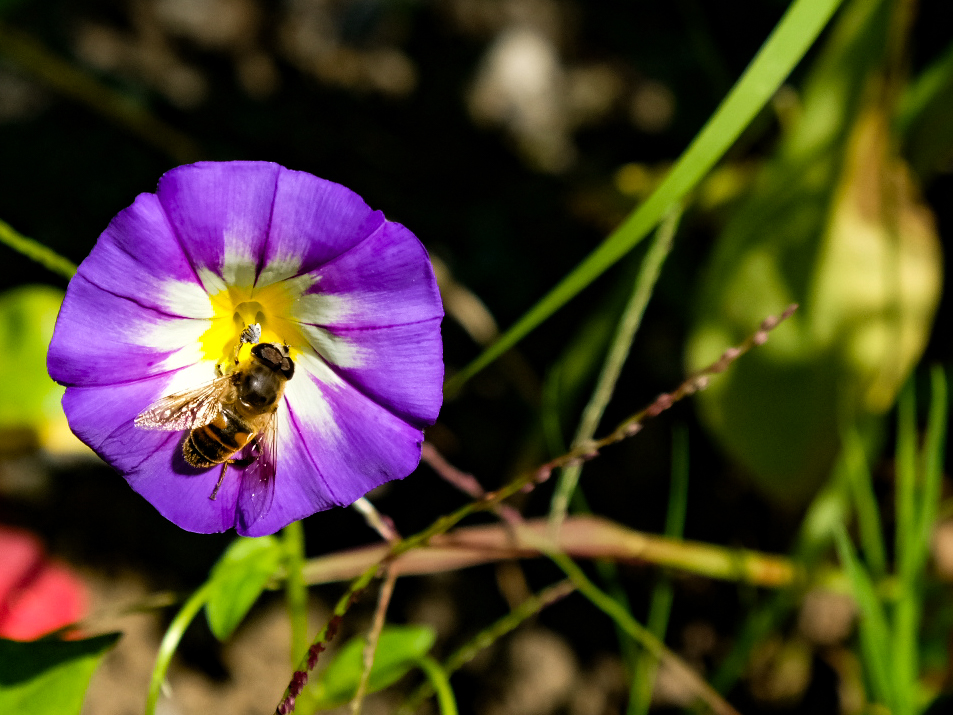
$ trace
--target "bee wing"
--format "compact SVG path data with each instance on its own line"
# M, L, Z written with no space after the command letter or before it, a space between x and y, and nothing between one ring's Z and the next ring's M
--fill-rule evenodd
M139 428L167 431L179 431L193 429L210 423L219 412L222 398L233 387L230 376L223 376L193 389L162 397L137 416L133 422Z
M244 527L248 528L259 520L270 510L274 496L275 480L277 461L277 410L269 416L263 428L256 436L257 458L244 470L238 507L245 521Z

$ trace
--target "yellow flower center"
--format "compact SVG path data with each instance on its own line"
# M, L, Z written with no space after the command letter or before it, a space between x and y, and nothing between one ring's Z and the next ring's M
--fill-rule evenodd
M290 318L293 305L300 297L300 285L295 285L293 281L281 281L261 287L249 286L230 286L210 296L213 313L210 326L200 338L204 358L215 363L217 374L230 374L235 368L237 360L245 359L250 346L240 344L241 331L247 326L257 323L262 327L261 342L283 344L289 347L292 360L306 343L296 321ZM243 351L240 356L237 350L241 347Z

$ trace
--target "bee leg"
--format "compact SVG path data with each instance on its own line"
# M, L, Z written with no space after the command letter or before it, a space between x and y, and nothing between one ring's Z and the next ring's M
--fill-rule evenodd
M221 473L217 483L212 492L209 499L214 501L216 498L220 488L223 483L228 466L234 462L231 460L226 460L222 465Z
M228 459L222 463L222 469L218 481L209 498L214 501L223 483L228 466L233 465L242 468L249 466L257 460L260 454L260 448L256 440L252 444L251 455L237 459Z

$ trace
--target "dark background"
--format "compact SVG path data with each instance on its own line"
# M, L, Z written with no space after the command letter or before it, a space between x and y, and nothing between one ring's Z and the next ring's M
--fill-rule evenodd
M504 330L586 255L637 202L613 178L626 163L661 166L679 156L753 56L788 5L780 0L633 2L342 0L310 3L324 13L335 50L373 58L382 49L398 51L413 69L413 86L396 92L373 87L365 77L341 82L305 68L283 45L290 12L309 3L218 3L245 8L248 31L222 44L169 23L160 2L43 2L0 3L0 19L194 141L197 158L270 160L342 183L412 231L483 302ZM160 174L183 161L82 101L66 97L35 76L29 66L0 52L0 219L78 263L112 217L139 193L153 191ZM686 537L782 553L788 550L801 516L768 504L735 475L695 422L691 404L683 404L651 423L637 438L609 449L586 469L581 483L593 511L637 529L658 533L664 526L673 424L687 426L693 451ZM55 552L94 569L139 569L156 589L195 587L232 536L189 535L166 523L118 477L102 467L55 471L50 495L43 503L0 500L0 519L41 532ZM637 255L625 260L519 345L520 376L496 365L475 378L458 398L447 403L430 437L451 461L492 489L523 467L552 456L538 429L539 388L569 340L600 312L619 310L621 287L637 265ZM598 66L614 78L618 88L597 117L563 132L576 154L556 168L542 165L505 121L478 121L466 100L494 39L516 25L534 28L551 43L563 71ZM693 311L694 289L719 223L717 214L688 212L604 424L608 427L682 381L682 338ZM697 578L679 577L669 643L679 650L685 626L703 621L722 639L706 658L723 651L757 593ZM407 535L465 500L424 466L374 497ZM113 67L90 60L90 28L104 28L130 45L154 43L200 76L205 88L198 99L177 99L162 90L164 74L133 53ZM566 638L582 663L618 649L611 624L577 597L545 612L540 621ZM450 591L468 622L460 627L461 637L506 612L488 566L452 577ZM817 661L809 689L787 702L759 703L742 686L733 696L744 712L828 712L837 700L831 668ZM306 520L310 556L376 539L354 512L338 509ZM944 2L921 2L910 51L913 72L935 57L949 40L948 26L939 21ZM35 281L65 288L65 281L10 250L2 249L3 289ZM748 131L728 159L760 158L770 151L778 127L767 114ZM448 375L478 355L479 348L449 316L443 326ZM645 88L665 88L672 115L652 127L632 117L631 105ZM621 571L636 617L643 618L656 569L629 565ZM250 92L236 75L242 56L266 54L273 71L269 86ZM949 221L949 173L925 187L943 232ZM464 712L490 682L470 673L454 681ZM429 587L422 578L399 590L392 613L397 621ZM207 638L184 650L201 667L223 676ZM558 577L553 566L528 562L525 577L536 590ZM547 484L523 498L528 516L546 513L551 490ZM585 392L565 405L564 439L570 440ZM947 360L951 345L945 330L931 341L929 358ZM945 300L937 321L943 325L950 308Z

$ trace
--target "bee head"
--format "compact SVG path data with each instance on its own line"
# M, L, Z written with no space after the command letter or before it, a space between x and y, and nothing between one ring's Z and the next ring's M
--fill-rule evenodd
M294 371L294 362L287 356L287 347L272 343L258 343L252 347L251 353L255 358L275 372L281 372L287 380L292 378Z

